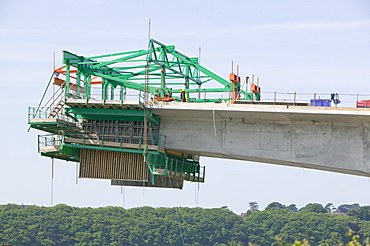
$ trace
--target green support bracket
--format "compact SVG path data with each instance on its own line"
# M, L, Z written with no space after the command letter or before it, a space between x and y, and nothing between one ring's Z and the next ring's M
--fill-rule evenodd
M164 170L164 173L160 175L183 179L188 181L197 182L204 182L204 173L200 173L201 169L199 162L194 161L190 161L185 158L158 152L156 154L150 153L144 153L144 159L148 166L148 167L152 174L155 173L156 169L160 169Z
M86 108L66 108L65 111L68 114L74 114L76 118L85 119L91 119L118 120L139 121L144 121L145 113L143 110L132 110L112 109L108 109ZM159 125L160 119L159 117L154 115L151 110L147 112L148 121L156 125Z
M61 153L65 155L72 156L76 158L79 158L80 156L80 149L72 148L69 146L67 146L63 144L61 146Z

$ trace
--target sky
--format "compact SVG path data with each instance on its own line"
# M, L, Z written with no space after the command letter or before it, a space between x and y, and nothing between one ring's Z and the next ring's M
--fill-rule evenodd
M81 207L121 206L128 208L144 206L163 207L199 207L210 208L226 206L237 214L247 211L249 202L256 201L262 209L272 202L276 201L287 205L292 204L302 207L309 203L332 203L336 206L357 203L370 206L370 178L260 163L201 157L201 164L206 166L206 182L202 184L186 183L183 190L128 187L123 188L111 186L109 180L76 179L76 164L58 160L55 161L55 174L51 193L51 159L40 156L37 152L37 135L43 133L36 130L27 131L27 108L38 104L52 71L54 51L57 66L61 65L62 49L86 56L147 48L148 23L151 19L151 37L163 43L175 45L177 50L191 57L196 57L201 46L201 64L226 79L231 69L231 61L240 66L240 74L245 77L254 74L260 78L263 99L272 96L271 92L288 93L320 93L324 96L337 91L346 104L352 106L357 93L362 99L370 98L370 0L307 0L295 1L283 0L175 1L145 1L141 0L131 1L98 0L82 1L40 1L0 0L0 137L0 204L14 203L49 206L61 203Z

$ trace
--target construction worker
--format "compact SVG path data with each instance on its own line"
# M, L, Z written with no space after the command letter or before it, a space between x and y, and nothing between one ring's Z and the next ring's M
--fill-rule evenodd
M180 97L182 102L186 102L187 100L186 93L185 89L182 89L180 92Z

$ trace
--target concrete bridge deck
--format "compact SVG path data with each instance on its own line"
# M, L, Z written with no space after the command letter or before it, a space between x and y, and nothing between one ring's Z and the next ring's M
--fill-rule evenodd
M176 151L203 156L251 161L315 169L370 177L370 157L369 140L370 109L354 108L310 107L271 105L244 105L221 103L169 103L162 102L150 104L150 109L161 118L161 134L166 135L166 148Z

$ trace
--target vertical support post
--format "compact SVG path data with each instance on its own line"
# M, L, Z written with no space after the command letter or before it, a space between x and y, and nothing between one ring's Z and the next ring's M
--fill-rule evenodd
M186 70L185 73L186 71L185 84L185 88L186 92L185 93L186 101L187 101L189 97L189 93L188 90L190 87L189 79L190 71L190 67L188 66L186 66Z
M120 148L122 148L122 143L124 134L124 130L122 130L122 132L120 136Z
M111 88L111 92L110 90L111 95L110 100L114 100L114 89L115 89L112 85Z
M108 90L109 84L108 86L107 80L103 79L102 91L102 95L103 105L105 104L106 100L108 100L108 94L109 96Z
M87 98L87 76L84 74L82 74L84 86L83 97L83 99Z
M203 181L204 183L205 171L205 166L203 166L203 174L202 175Z
M173 170L173 162L176 161L176 159L175 161L172 157L171 160L170 172L169 176L170 176L174 175L172 174Z
M66 101L68 97L70 85L70 66L68 58L66 61L66 75L65 88L64 101Z
M185 165L186 169L187 176L186 174L187 181L188 179L190 181L191 172L191 168L190 165Z
M103 146L104 142L105 128L104 126L102 130L102 135L101 146Z
M101 95L101 97L102 101L103 100L104 103L105 99L105 79L102 79Z
M85 126L83 130L84 130L82 137L82 145L85 145L86 133L86 128Z
M182 178L184 171L183 172L184 169L183 164L184 166L184 162L182 162L181 165L180 169L178 170L180 175L180 180Z
M141 149L142 140L143 136L143 134L141 131L138 145L138 149Z
M174 175L172 175L176 177L177 176L178 168L178 162L176 159L176 162L174 170Z
M123 92L123 88L125 87L121 86L120 87L120 96L121 106L123 104L123 100L124 100L123 96L124 96Z
M38 135L38 153L40 153L40 135Z
M81 73L79 72L79 68L77 72L77 77L76 82L77 88L76 92L77 90L77 94L78 98L80 98L81 90Z
M160 92L161 90L159 97L163 97L165 96L165 92L164 94L166 88L165 73L164 67L162 67L161 70L161 88ZM149 68L150 67L147 67L147 71Z
M189 79L187 76L185 79L185 93L186 101L190 100L189 99L189 94L188 90L190 87Z
M89 99L91 95L91 76L90 74L86 76L87 78L86 89L85 87L86 93L86 105L89 101Z

